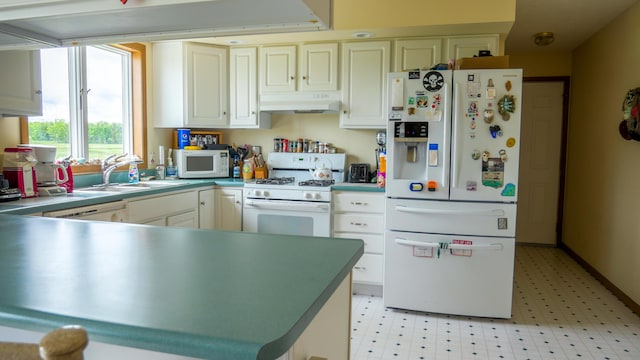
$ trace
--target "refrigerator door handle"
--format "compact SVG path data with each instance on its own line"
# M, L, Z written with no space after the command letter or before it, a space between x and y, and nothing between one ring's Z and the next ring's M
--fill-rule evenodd
M452 250L495 250L499 251L503 249L503 245L499 243L473 245L457 244L448 243L444 244L438 243L417 241L413 240L408 240L400 238L395 238L394 242L399 245L408 246L415 246L425 248L441 248L441 247Z
M459 121L461 115L460 112L461 101L460 86L454 82L453 90L454 96L454 105L452 121L453 122L452 144L452 152L451 171L452 173L451 188L457 188L459 178L461 162L460 155L461 157L461 151L462 141L460 141L459 136L460 131L459 127L462 121Z
M491 216L504 217L506 212L502 209L486 210L456 210L434 209L415 208L401 205L396 205L395 210L399 212L414 213L426 214L435 215L449 215L472 216Z

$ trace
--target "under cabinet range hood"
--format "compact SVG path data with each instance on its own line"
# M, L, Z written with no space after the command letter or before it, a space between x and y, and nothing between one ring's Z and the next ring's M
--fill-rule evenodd
M143 0L46 0L10 1L0 0L0 48L37 48L142 41L172 40L177 39L292 32L327 30L331 28L332 0Z
M259 106L260 111L264 112L287 113L301 113L305 114L318 113L337 113L340 109L340 94L336 92L308 93L300 92L298 93L266 94L260 95Z

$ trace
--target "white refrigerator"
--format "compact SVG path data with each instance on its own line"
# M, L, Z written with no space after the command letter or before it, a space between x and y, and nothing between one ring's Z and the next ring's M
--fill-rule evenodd
M511 317L517 203L522 77L521 69L496 70L412 71L389 74L389 119L387 133L386 211L385 228L385 272L383 292L385 306L438 313L505 318Z

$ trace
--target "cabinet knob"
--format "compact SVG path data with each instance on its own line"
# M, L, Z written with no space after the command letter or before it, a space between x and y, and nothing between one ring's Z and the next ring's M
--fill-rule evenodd
M343 114L347 115L345 114L347 114L347 110L343 110Z
M36 90L35 92L37 95L41 95L42 94L42 90Z
M201 206L205 206L206 205L205 201L201 201L200 204Z
M307 78L307 76L303 76L303 80L306 80Z
M290 79L293 80L296 78L294 76L290 76Z

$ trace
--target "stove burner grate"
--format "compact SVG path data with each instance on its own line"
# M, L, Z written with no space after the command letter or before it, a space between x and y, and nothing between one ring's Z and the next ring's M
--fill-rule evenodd
M296 181L294 177L276 177L278 178L257 179L256 179L255 183L257 184L270 185L283 185L292 184Z
M310 180L302 181L297 184L300 186L311 186L326 187L335 184L335 179L330 179L332 180Z

